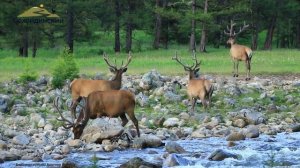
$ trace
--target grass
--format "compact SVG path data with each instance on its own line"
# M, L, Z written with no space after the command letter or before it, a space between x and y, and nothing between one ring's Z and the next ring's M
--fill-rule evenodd
M146 73L152 69L157 69L162 75L184 75L185 73L182 67L171 58L177 50L179 56L182 57L182 61L192 65L191 53L188 51L186 46L172 46L167 50L151 50L132 53L133 58L131 63L128 68L127 74L133 75ZM18 77L29 67L31 72L35 72L39 75L47 74L51 74L53 68L57 61L57 58L63 50L61 47L61 51L46 49L39 49L37 58L21 58L17 56L17 53L11 50L0 50L0 81L3 81ZM300 68L299 64L300 60L300 51L295 49L276 49L271 51L255 51L252 62L252 74L256 75L267 74L291 74L300 73ZM222 49L208 48L209 53L197 53L198 59L202 61L200 73L205 74L218 74L227 75L231 74L233 66L229 54L229 49L224 48ZM103 60L97 49L92 46L90 48L86 46L80 47L78 46L74 53L76 62L80 70L80 72L89 75L93 75L98 72L109 73L108 67ZM123 53L117 55L111 52L107 55L112 56L111 59L116 58L117 60L117 64L120 65L122 60L126 61L127 54ZM240 72L242 76L245 75L245 67L242 61L240 67Z

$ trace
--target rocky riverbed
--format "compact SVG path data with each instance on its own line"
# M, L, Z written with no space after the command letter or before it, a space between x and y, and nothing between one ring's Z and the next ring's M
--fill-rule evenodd
M199 100L195 112L192 116L186 93L187 76L163 76L154 70L142 75L123 77L122 89L129 90L135 94L137 104L135 112L138 119L142 135L139 139L133 125L130 121L124 129L120 124L120 120L104 118L90 120L80 140L73 140L71 131L63 128L62 123L56 120L59 116L53 105L53 101L57 96L61 98L59 103L64 115L70 118L68 107L71 102L71 98L68 83L61 89L53 89L50 84L51 78L43 76L34 82L23 84L12 81L0 83L0 163L0 167L14 167L21 163L44 166L48 164L62 164L66 166L79 166L130 167L130 163L152 167L164 167L193 165L197 167L240 166L292 166L296 167L300 165L296 158L300 158L298 150L300 125L300 76L296 75L284 76L255 76L249 81L223 76L206 75L202 77L211 80L215 88L211 108L204 110ZM107 78L106 76L96 75L97 79Z

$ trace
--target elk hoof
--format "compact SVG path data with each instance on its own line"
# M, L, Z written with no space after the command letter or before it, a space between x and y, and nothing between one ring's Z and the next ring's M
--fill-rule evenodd
M234 74L233 77L238 77L238 74Z
M248 81L251 79L249 78L244 79L247 81Z

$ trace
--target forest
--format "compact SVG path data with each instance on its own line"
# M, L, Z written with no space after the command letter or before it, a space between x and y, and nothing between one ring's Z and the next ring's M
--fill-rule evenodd
M151 0L99 0L95 1L89 0L82 1L76 0L52 0L48 1L38 0L2 0L0 14L0 50L11 49L21 57L38 56L38 50L42 48L47 49L58 49L67 48L71 52L75 51L81 46L97 46L93 54L101 54L105 52L123 52L162 49L167 49L173 45L185 45L187 50L194 50L198 52L209 52L207 46L214 48L226 47L226 42L228 38L224 32L233 20L236 24L234 31L238 31L245 23L249 27L239 35L238 41L249 46L254 50L270 50L274 48L300 48L300 2L296 0ZM33 12L46 11L46 14L21 16L24 12L34 9L38 10ZM40 21L30 20L30 18L43 18L48 16L48 20ZM52 19L59 19L59 21L51 21L49 14L56 15Z

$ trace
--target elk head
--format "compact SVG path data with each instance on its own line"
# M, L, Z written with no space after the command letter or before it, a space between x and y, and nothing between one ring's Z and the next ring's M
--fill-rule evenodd
M198 77L198 72L200 69L201 60L199 63L196 57L195 51L193 51L193 60L196 62L192 64L194 65L189 66L182 63L180 58L178 58L177 53L178 52L175 52L175 56L171 58L173 59L171 60L174 60L178 62L178 63L184 67L184 70L188 72L189 74L190 79L193 79Z
M103 58L106 63L109 67L109 69L114 75L115 73L116 78L118 76L120 76L125 72L127 71L127 67L131 61L132 58L131 53L131 52L128 53L127 62L124 66L123 64L123 60L120 68L117 68L116 62L116 58L115 61L114 59L115 65L112 65L109 61L109 60L108 56L104 53Z
M74 135L74 139L79 139L82 133L85 126L83 122L78 122L78 121L77 119L76 123L73 122L67 119L63 116L61 111L58 106L59 97L56 97L56 98L53 103L55 108L60 115L60 118L57 118L58 121L61 121L65 123L62 125L65 129L69 129L72 128L72 131ZM80 109L83 110L84 110L84 108ZM77 118L79 119L81 118Z
M246 25L244 21L244 24L242 28L241 26L238 32L235 32L234 30L234 26L237 24L232 21L234 20L231 20L230 27L230 29L228 25L227 26L227 33L225 29L224 31L224 34L230 37L229 38L227 41L227 44L232 45L235 43L235 39L237 35L244 31L245 29L249 27L249 25Z

